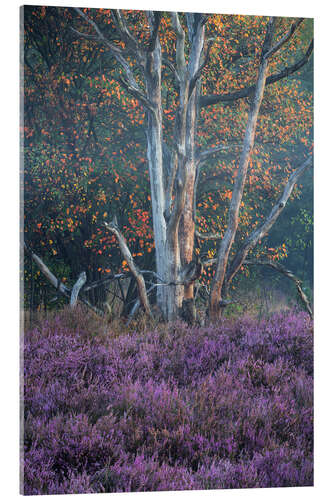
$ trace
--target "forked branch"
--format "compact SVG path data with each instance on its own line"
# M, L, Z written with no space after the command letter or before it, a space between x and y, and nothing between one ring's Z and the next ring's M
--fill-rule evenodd
M142 62L143 56L134 37L130 33L120 12L115 10L114 17L117 28L123 40L127 42L129 50L120 48L109 41L101 31L97 24L78 8L75 8L76 12L91 25L95 32L95 35L80 32L72 28L72 29L78 36L89 39L92 39L101 43L109 49L111 55L117 60L124 71L124 75L119 78L120 83L124 86L127 91L136 98L149 110L154 113L155 112L154 107L136 81L134 74L125 56L127 55L129 51L132 52L138 61Z

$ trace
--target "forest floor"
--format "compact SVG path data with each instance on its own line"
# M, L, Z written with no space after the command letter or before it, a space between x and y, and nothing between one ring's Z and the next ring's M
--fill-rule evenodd
M85 493L101 492L305 486L313 485L313 325L306 313L293 310L281 311L255 318L248 316L224 318L218 324L199 327L190 327L180 322L139 331L133 325L131 329L107 327L84 309L73 311L66 309L41 320L24 333L24 460L22 488L25 494Z

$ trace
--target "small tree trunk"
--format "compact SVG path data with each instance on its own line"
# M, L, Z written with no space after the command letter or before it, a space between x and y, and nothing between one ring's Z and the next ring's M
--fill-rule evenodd
M181 265L183 269L193 261L194 240L195 230L195 208L194 204L195 194L195 183L197 170L196 153L196 146L195 142L197 129L197 123L199 106L198 97L200 94L200 80L203 58L203 54L205 35L205 28L202 15L196 14L187 14L187 23L191 47L187 71L180 71L182 78L181 92L184 96L181 102L179 112L180 116L178 122L179 129L177 135L179 142L179 149L183 148L185 155L186 180L184 188L185 192L185 198L178 231ZM190 323L194 323L196 316L194 298L194 282L189 282L184 284L184 293L183 298L185 303L183 309L186 308L186 320ZM181 46L177 48L181 52Z
M275 18L270 18L267 28L266 36L263 48L262 58L259 71L254 98L250 109L244 137L242 154L241 155L228 215L228 226L220 245L218 253L216 271L212 283L209 306L209 315L211 319L216 320L220 315L221 290L225 276L227 264L231 248L237 231L239 220L239 214L249 162L253 148L257 120L264 92L268 68L268 60L265 56L270 49L274 30Z

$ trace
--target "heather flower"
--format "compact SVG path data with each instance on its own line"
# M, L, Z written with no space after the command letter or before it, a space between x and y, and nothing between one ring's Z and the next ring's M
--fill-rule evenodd
M78 493L225 488L240 488L311 485L313 481L313 369L312 324L304 313L280 313L258 320L248 317L237 320L224 319L217 325L190 327L180 322L144 333L131 332L116 336L95 330L95 323L80 316L80 310L76 322L74 313L62 313L25 333L24 348L24 494Z

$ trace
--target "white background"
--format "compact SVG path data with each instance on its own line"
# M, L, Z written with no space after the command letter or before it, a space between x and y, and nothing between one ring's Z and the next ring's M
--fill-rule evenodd
M207 0L203 3L197 0L144 0L76 1L63 2L55 1L38 4L47 5L110 8L125 8L216 12L227 14L278 15L315 18L315 487L256 490L229 490L213 491L113 494L113 498L182 499L196 500L200 498L233 499L284 499L333 498L333 492L333 415L332 411L333 391L333 342L333 314L332 270L333 236L332 209L333 195L332 154L333 132L332 122L333 114L332 103L333 29L330 2L302 0L280 0L274 3L267 0L237 0L221 1ZM5 500L19 497L19 336L19 118L19 2L7 0L1 7L1 58L0 62L1 78L1 138L0 161L1 209L0 239L1 243L0 278L1 307L0 326L1 348L0 355L1 407L0 475L0 494ZM95 495L76 495L75 499L102 498ZM47 498L72 498L60 495Z

